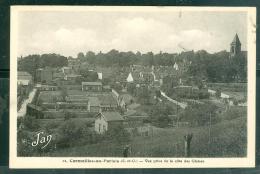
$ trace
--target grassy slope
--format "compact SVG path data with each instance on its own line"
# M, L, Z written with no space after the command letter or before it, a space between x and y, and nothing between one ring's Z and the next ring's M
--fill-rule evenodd
M183 137L188 131L194 134L191 145L192 149L192 156L197 157L208 157L212 156L217 157L227 157L246 156L246 117L241 117L228 121L224 121L218 124L212 126L211 133L211 143L208 143L209 137L209 131L208 127L184 128L173 129L173 128L166 129L154 128L154 136L150 137L137 137L133 138L130 144L132 148L132 156L137 157L174 157L183 155ZM114 143L106 142L101 143L71 148L62 149L47 155L54 156L96 156L94 157L103 156L122 156L122 152L124 144L119 145ZM178 144L177 148L173 145L177 143Z

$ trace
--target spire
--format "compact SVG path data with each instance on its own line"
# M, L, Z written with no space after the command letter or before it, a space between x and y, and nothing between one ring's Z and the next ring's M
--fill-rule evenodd
M237 34L238 33L236 33L234 38L231 44L233 44L238 45L236 44L241 45L241 43Z
M230 45L230 57L237 56L235 55L240 54L241 50L241 43L237 34L235 34L235 36L233 40Z

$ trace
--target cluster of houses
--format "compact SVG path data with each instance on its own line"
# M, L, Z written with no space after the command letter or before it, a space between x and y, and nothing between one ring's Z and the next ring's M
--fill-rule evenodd
M100 80L89 82L82 81L81 84L72 84L75 82L75 78L79 77L81 75L76 74L71 67L63 67L58 70L53 68L45 67L47 68L41 68L36 70L35 82L38 84L34 86L37 90L38 95L35 95L34 103L27 104L27 114L32 115L39 119L44 118L55 118L64 117L65 112L73 113L77 117L95 117L94 128L97 133L101 134L110 129L116 125L125 125L128 118L120 114L120 110L126 110L127 108L123 98L113 89L107 85L103 85ZM41 92L49 92L62 91L63 86L66 88L66 92L65 97L61 96L54 98L56 100L39 102L37 98L41 95ZM32 84L33 80L31 75L28 73L19 73L24 76L18 76L19 81L17 82L25 85ZM131 123L137 122L141 125L140 117L135 120L131 119ZM102 77L102 74L99 74L99 77Z

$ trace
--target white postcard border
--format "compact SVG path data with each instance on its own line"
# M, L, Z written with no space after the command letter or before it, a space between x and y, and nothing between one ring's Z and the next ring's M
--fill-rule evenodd
M251 167L255 166L255 112L256 81L256 46L255 42L256 38L255 28L256 20L256 7L129 7L115 6L113 7L95 6L28 6L11 6L10 47L10 145L9 164L10 168L206 168L233 167L231 168ZM17 36L17 16L19 12L24 11L76 11L74 10L81 11L90 10L97 11L122 11L126 10L133 11L158 11L162 12L171 10L176 11L239 11L248 12L248 33L247 37L248 63L248 109L247 136L248 140L247 147L247 157L243 158L127 158L87 157L17 157L17 78L17 44L16 40ZM92 162L92 160L100 160L103 162ZM129 160L129 162L124 162L121 160ZM110 160L114 160L114 162L108 162ZM164 162L155 162L160 160ZM185 162L185 160L189 161L191 162Z

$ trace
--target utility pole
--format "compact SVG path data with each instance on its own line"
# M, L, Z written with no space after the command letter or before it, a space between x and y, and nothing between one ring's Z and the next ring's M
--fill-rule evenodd
M185 157L190 157L191 152L190 149L190 144L193 136L192 132L190 135L190 133L184 136L184 147Z

